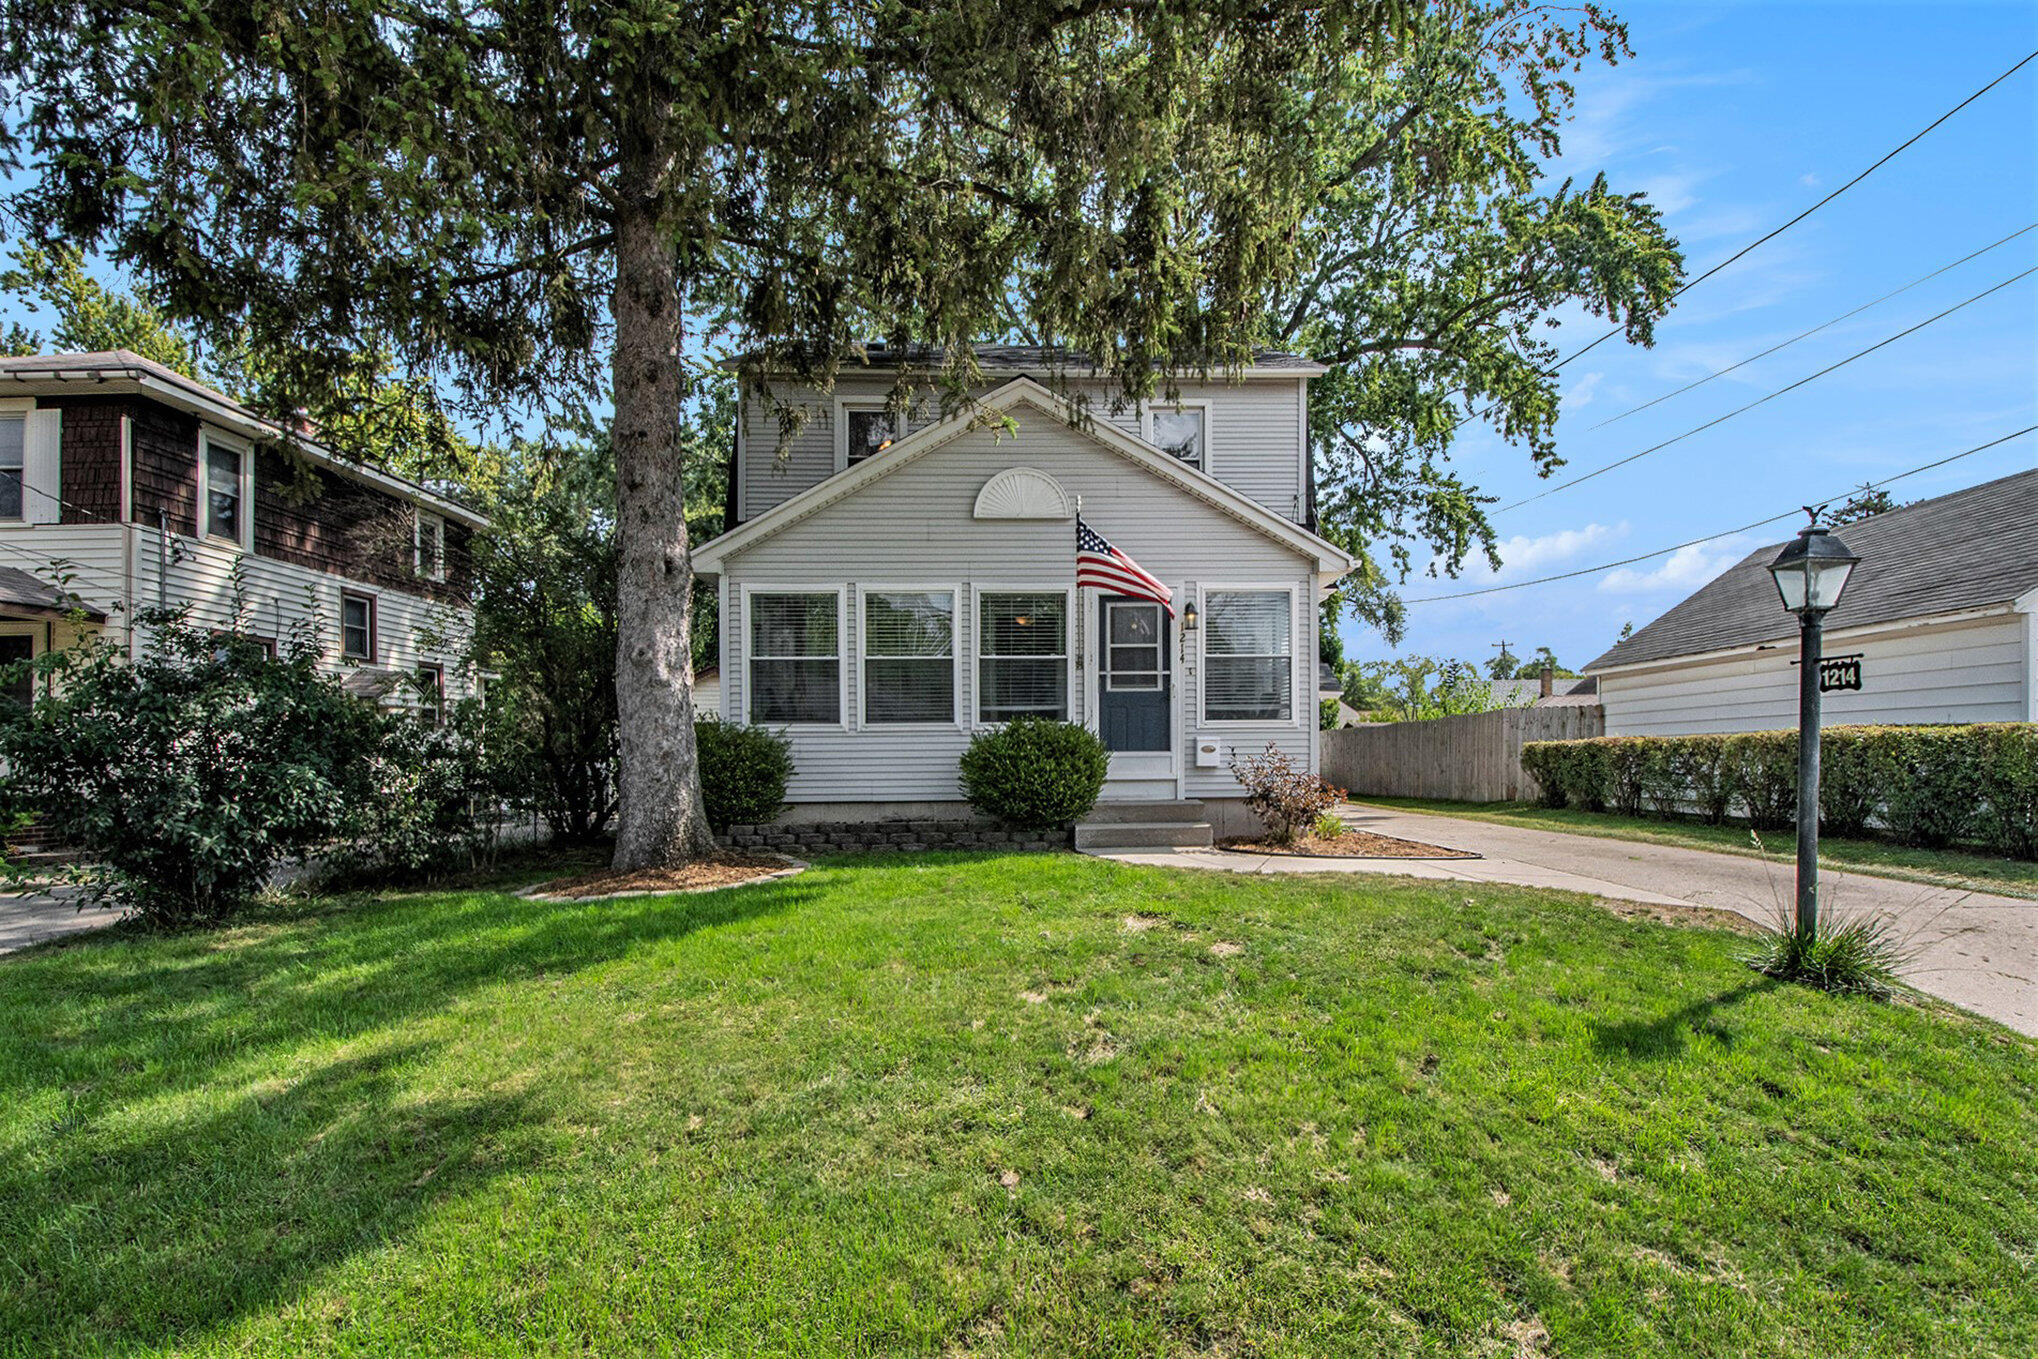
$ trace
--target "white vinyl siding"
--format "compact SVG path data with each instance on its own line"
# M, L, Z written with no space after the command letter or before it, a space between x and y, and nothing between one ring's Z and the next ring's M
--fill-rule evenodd
M748 687L750 721L766 725L839 724L842 717L842 626L840 593L832 591L756 593L748 599L750 678Z
M1824 694L1821 717L1825 724L1931 724L2029 720L2032 657L2029 625L2024 615L2008 614L1939 626L1925 626L1826 636L1826 656L1862 656L1863 689ZM1608 735L1674 735L1794 728L1797 718L1797 642L1793 639L1747 655L1601 676L1601 697Z
M816 589L816 580L845 582L845 617L860 617L862 592L906 583L961 582L963 602L956 615L956 663L969 691L965 712L989 722L981 666L981 651L982 600L997 595L1043 591L1068 597L1075 577L1072 520L976 520L972 508L986 481L1013 466L1037 468L1083 501L1085 519L1186 600L1199 580L1281 584L1292 592L1291 638L1306 638L1312 560L1098 445L1094 439L1032 408L1023 408L1017 438L993 428L977 429L729 557L724 564L723 711L744 713L750 628L746 604L762 593ZM845 724L793 730L792 803L958 800L958 762L973 724L922 724L861 730L863 667L853 629L845 662ZM1241 791L1226 767L1233 755L1257 753L1271 741L1305 762L1311 746L1308 727L1295 719L1228 725L1221 730L1222 764L1196 769L1188 758L1200 724L1199 666L1176 661L1183 749L1183 795L1236 798ZM1071 675L1068 719L1088 723L1087 690L1096 673L1097 591L1084 590L1070 612ZM1284 386L1289 412L1295 410L1294 388ZM1307 706L1292 698L1291 714Z
M980 595L977 718L981 724L995 724L1022 715L1066 720L1070 710L1070 668L1068 595L1062 591L1015 592L986 590Z
M1175 398L1155 397L1152 408L1172 408L1177 402L1205 409L1206 471L1277 514L1299 524L1305 515L1301 452L1306 411L1302 379L1273 378L1238 382L1182 383ZM842 376L833 395L779 384L775 394L804 410L808 419L788 443L783 461L778 456L780 433L775 414L746 382L738 456L738 518L747 522L846 467L846 433L838 439L837 407L882 407L890 388L890 378L860 373ZM1104 383L1077 383L1073 389L1088 396L1092 419L1145 439L1145 415L1136 404L1112 409L1111 389ZM914 411L899 432L902 436L938 418L938 402L924 390L925 408ZM977 394L982 396L1009 378L996 373ZM1049 418L1028 410L1019 417L1026 422Z
M866 588L860 591L862 605L863 721L865 725L955 723L957 718L955 627L956 593L952 590L909 590Z
M1203 717L1207 724L1293 721L1295 714L1295 673L1293 635L1293 594L1287 589L1238 589L1210 587L1205 589L1201 626L1204 658Z

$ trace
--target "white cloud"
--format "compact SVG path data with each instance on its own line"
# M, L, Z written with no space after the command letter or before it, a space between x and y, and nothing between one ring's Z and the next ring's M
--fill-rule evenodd
M1726 539L1679 548L1654 569L1621 568L1609 573L1599 581L1598 590L1609 593L1635 594L1671 591L1688 594L1710 581L1745 556L1754 541L1738 534Z
M1503 565L1498 572L1489 571L1482 557L1469 560L1461 576L1462 580L1483 583L1520 579L1552 565L1570 560L1586 550L1617 540L1628 533L1626 522L1613 526L1593 522L1579 528L1562 530L1534 537L1519 535L1499 541L1495 546Z
M1602 371L1596 371L1588 374L1573 385L1563 398L1564 409L1580 409L1590 404L1593 400L1597 389L1607 375Z

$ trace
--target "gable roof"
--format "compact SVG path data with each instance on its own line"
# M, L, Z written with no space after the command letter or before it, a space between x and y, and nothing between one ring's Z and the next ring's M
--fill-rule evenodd
M1094 363L1086 353L1058 346L997 344L974 346L972 352L979 366L987 372L1097 371ZM845 372L857 368L889 368L908 363L925 368L937 367L945 360L945 349L931 345L892 346L881 342L861 346L853 364L844 364ZM1249 364L1236 372L1239 379L1313 376L1328 371L1326 366L1305 356L1283 351L1255 350ZM745 370L760 366L760 355L753 352L736 355L724 363L727 368Z
M1067 407L1051 391L1029 377L1016 377L986 395L971 413L958 414L920 429L890 447L808 488L754 519L705 543L693 553L695 568L708 574L719 570L724 558L742 551L937 450L976 426L976 415L1006 413L1022 403L1047 414L1075 434L1087 438L1251 528L1314 561L1319 570L1339 577L1357 563L1341 549L1246 497L1220 481L1101 421L1080 428L1067 424Z
M334 472L424 506L468 527L486 527L487 518L465 504L411 481L349 459L300 434L293 433L220 392L161 363L126 350L0 357L0 391L10 387L37 395L108 393L138 393L254 441L275 443L287 439L314 462Z
M1836 532L1861 560L1825 625L1834 631L2005 605L2038 588L2038 468L1845 525ZM1776 542L1757 549L1662 616L1589 663L1588 672L1707 653L1795 637L1798 622L1782 608L1768 566L1784 545Z

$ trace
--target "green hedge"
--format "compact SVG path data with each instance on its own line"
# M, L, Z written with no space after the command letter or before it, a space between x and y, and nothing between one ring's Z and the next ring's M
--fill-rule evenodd
M1820 798L1822 830L1855 837L1876 828L1903 843L1933 848L1974 841L2007 856L2038 859L2038 723L2004 723L1961 726L1838 726L1823 732ZM1737 813L1758 829L1783 830L1795 821L1797 738L1795 730L1677 737L1610 737L1526 744L1521 759L1546 806L1667 816L1693 810L1716 825Z

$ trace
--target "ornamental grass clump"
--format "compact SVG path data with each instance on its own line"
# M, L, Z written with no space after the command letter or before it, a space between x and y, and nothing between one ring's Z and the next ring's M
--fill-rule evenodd
M1887 916L1828 919L1815 933L1799 930L1795 924L1763 927L1753 950L1745 957L1749 966L1764 975L1836 994L1860 995L1887 1001L1908 988L1900 978L1915 956L1915 950Z

